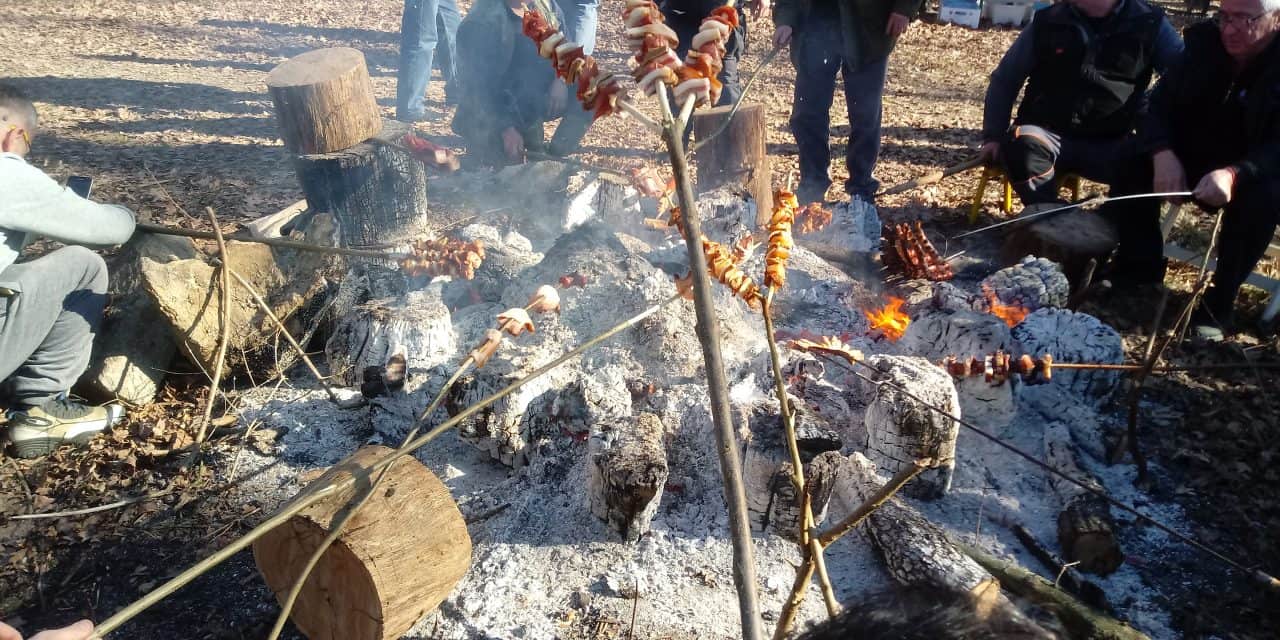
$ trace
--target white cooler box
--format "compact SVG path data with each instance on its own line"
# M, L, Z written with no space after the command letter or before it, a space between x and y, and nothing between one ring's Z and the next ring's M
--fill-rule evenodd
M978 28L982 13L982 8L979 0L941 0L941 6L939 16L939 21Z

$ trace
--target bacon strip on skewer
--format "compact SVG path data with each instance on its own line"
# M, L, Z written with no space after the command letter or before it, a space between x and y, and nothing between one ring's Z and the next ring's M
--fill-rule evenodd
M534 41L541 56L550 60L558 76L567 83L576 87L576 96L584 110L591 111L596 119L615 113L618 109L618 100L622 97L622 87L614 74L602 72L596 60L591 56L585 55L582 46L566 38L564 34L550 25L544 16L536 10L527 10L522 21L522 32Z

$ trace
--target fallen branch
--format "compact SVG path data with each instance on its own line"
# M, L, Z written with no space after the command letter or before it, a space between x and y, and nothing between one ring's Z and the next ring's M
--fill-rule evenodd
M944 169L927 174L906 182L895 185L880 191L876 196L900 194L924 186L939 182L947 177L979 167L983 164L981 157L975 157Z
M1149 640L1148 636L1078 601L1040 576L1014 563L999 559L976 547L953 540L953 544L998 579L1002 587L1019 596L1035 602L1053 612L1066 628L1071 638L1085 640Z
M470 406L426 433L370 465L363 473L350 475L329 485L310 487L289 506L262 523L223 549L176 576L100 624L95 631L96 637L101 638L118 628L145 610L244 549L268 532L307 508L358 482L368 482L373 474L387 468L397 460L430 442L443 433L571 359L653 315L668 305L681 299L681 295L674 295L629 318L542 366L519 380Z
M74 510L46 513L38 513L10 516L7 520L25 520L52 519L85 515L111 510L161 497L171 494L173 490L165 490L159 492L128 498L95 507Z
M402 258L403 254L385 251L364 250L322 246L298 241L274 238L232 237L234 241L260 244L277 247L325 254L386 260L396 260ZM175 228L147 223L138 223L136 226L139 231L156 234L167 235L209 240L217 240L219 234L208 232Z
M225 364L226 354L230 338L232 292L230 278L229 255L215 211L212 207L206 207L206 212L215 234L218 250L222 263L219 269L220 281L220 333L209 395L195 441L197 445L204 442L211 418L214 403L218 395Z

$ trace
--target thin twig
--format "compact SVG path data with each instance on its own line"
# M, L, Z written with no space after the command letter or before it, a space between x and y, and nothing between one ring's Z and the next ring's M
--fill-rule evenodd
M688 165L682 142L683 132L672 116L666 86L658 83L658 102L663 114L663 136L671 161L678 199L683 211L682 220L693 285L694 308L697 320L695 328L703 355L710 407L726 501L729 513L730 534L733 551L733 569L743 636L744 640L763 640L764 634L758 598L754 554L754 543L749 524L742 470L737 451L737 438L732 419L724 367L720 351L720 341L717 316L705 256L702 249L699 216Z
M568 361L619 333L636 325L682 297L678 293L625 320L533 371L521 379L468 407L435 428L404 446L377 459L365 470L335 479L329 484L308 487L293 503L239 538L223 549L176 576L100 624L95 631L98 638L105 636L158 602L249 546L268 532L290 520L294 515L323 500L386 468L404 456L427 444L443 433Z
M234 241L261 244L276 247L326 254L385 260L395 260L401 258L403 254L386 251L365 250L323 246L299 241L275 238L231 237ZM215 240L217 235L211 232L182 229L147 223L137 223L136 228L140 231L156 234L186 237L197 239Z
M696 96L692 94L687 96L682 106L678 116L678 120L679 124L682 129L686 128L691 117L696 101Z
M169 495L174 490L166 490L158 492L124 499L95 507L74 510L46 513L38 513L10 516L8 520L25 520L52 519L92 514L110 510Z
M1208 263L1212 260L1222 226L1225 210L1221 209L1216 213L1215 222L1209 240L1209 244L1204 253L1204 258L1201 264L1199 274L1192 295L1174 327L1173 340L1181 341L1190 324L1190 320L1199 301L1210 284L1210 273L1208 269ZM1166 342L1160 351L1161 353L1170 342Z
M1140 485L1145 484L1147 476L1146 462L1138 442L1138 426L1139 408L1144 383L1154 367L1158 356L1155 352L1155 346L1159 337L1159 332L1169 297L1169 291L1166 287L1163 292L1155 313L1151 330L1143 355L1143 368L1133 376L1128 400L1129 404L1128 413L1127 430L1112 452L1108 463L1118 464L1126 449L1130 451L1138 470L1136 484Z
M144 170L148 175L156 186L160 188L165 197L174 205L177 211L187 218L193 221L197 220L197 218L188 213L176 200L164 186L162 182L158 180L146 164L143 165ZM137 226L143 226L141 224Z
M757 78L761 76L762 72L778 55L782 51L782 47L774 47L765 57L756 68L751 77L745 84L741 93L722 123L717 129L703 138L698 140L690 146L688 153L693 154L727 130L733 119L743 104L745 99Z
M27 500L27 505L28 511L34 511L35 506L33 494L23 472L13 458L8 458L5 463L13 469L14 475L17 478L19 485L23 490Z
M816 564L808 547L803 547L803 562L797 569L797 575L790 594L785 602L779 617L779 621L773 636L774 640L783 640L786 636L794 621L796 614L803 602L816 568Z
M353 408L358 405L341 401L325 378L319 371L309 356L293 337L288 330L257 291L239 274L235 270L228 269L229 272L250 295L255 301L261 310L275 325L288 342L295 350L333 403L340 408Z
M856 527L897 493L905 484L925 470L934 465L934 461L930 459L914 460L911 465L902 468L883 486L843 520L826 531L818 535L818 542L824 547L829 546L841 537Z
M620 99L617 102L618 106L620 107L644 126L656 132L662 132L662 127L659 123L643 113L636 107L628 101Z
M230 258L215 211L212 207L206 207L206 213L213 228L221 262L219 269L220 283L220 333L209 394L195 442L198 445L204 442L215 402L220 388L230 336L232 294L229 262Z

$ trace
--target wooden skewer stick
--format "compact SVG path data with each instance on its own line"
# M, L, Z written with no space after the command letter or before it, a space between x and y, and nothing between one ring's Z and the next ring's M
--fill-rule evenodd
M947 177L979 167L983 164L981 157L975 157L958 164L919 177L909 181L892 186L879 192L876 196L885 195L893 195L902 193L939 182Z
M643 113L636 107L628 101L619 98L616 104L629 115L646 127L655 132L661 133L662 129L658 122Z
M696 96L692 94L686 97L679 114L679 126L683 129L687 126L696 102Z
M328 254L388 260L395 260L401 258L402 254L384 251L361 250L336 247L328 247L297 241L275 238L230 237L229 240L262 244L277 247ZM168 227L147 223L137 223L136 228L141 231L164 235L168 235L210 240L217 240L217 235L211 232L199 231Z

